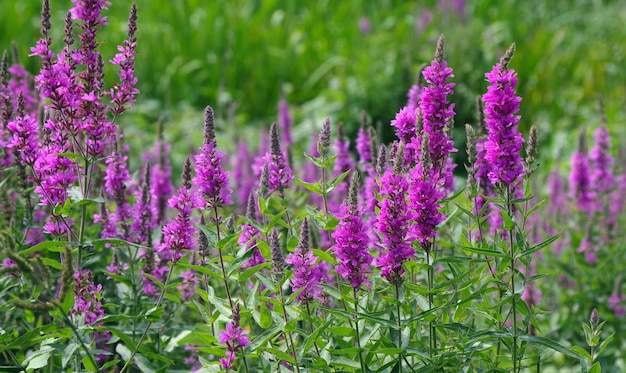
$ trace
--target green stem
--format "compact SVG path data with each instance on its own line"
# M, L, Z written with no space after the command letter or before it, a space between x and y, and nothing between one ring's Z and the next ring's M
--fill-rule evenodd
M360 336L358 316L358 304L357 289L353 287L355 306L355 322L356 340L359 351L358 350L360 364L362 372L362 373L366 373L366 370L362 355L360 340Z
M513 335L512 354L513 372L515 373L517 369L517 315L516 308L515 275L515 252L513 238L513 228L510 228L508 234L509 232L510 254L511 262L510 266L511 274L511 289L512 295L511 300L512 306L513 328ZM507 188L507 209L509 214L512 219L513 217L512 205L511 200L511 190L509 185Z
M233 303L229 286L223 258L222 249L220 246L218 249L221 267L224 280L225 287L231 310L235 308ZM216 227L217 240L218 242L221 240L220 231L219 218L217 208L218 207L214 206L214 215Z
M149 329L152 324L152 321L148 321L140 338L137 344L132 352L130 356L122 368L120 373L124 373L130 365L133 360L134 355L135 356L147 335ZM157 301L155 308L158 309L162 302L173 271L176 263L174 261L168 273L161 292Z
M431 262L430 257L429 251L426 251L426 258L428 266L428 294L429 310L433 308L433 303L434 303L432 291L434 274L433 273L433 266ZM434 325L433 321L429 321L429 357L432 362L433 355L435 348L436 342L435 337L436 339L436 334L434 329Z
M402 342L401 317L400 297L399 296L399 285L396 284L396 305L397 315L398 337L398 348L401 349ZM402 362L403 354L399 352L399 361L398 359L399 365L398 363L399 369L399 373L402 373Z
M88 347L85 344L78 332L78 330L72 321L61 307L56 308L60 311L67 324L69 325L73 332L81 347L84 351L88 359L89 359L93 366L97 366L96 362ZM80 367L80 362L79 365Z
M306 304L307 312L309 317L310 323L310 328L312 334L314 332L312 315L310 309L309 303L307 300ZM318 347L316 341L314 341L314 346L317 354L321 359L321 355Z
M295 361L295 367L297 372L300 373L300 369L299 366L296 352L295 347L292 336L290 332L285 331L284 333L286 334L290 344L291 344L292 353ZM283 313L285 324L289 323L288 322L288 318L285 305L284 296L282 288L279 282L278 287L279 287L280 299Z

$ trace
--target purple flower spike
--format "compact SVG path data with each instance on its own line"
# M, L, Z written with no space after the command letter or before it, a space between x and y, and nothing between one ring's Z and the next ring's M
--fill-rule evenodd
M517 128L520 118L517 114L519 110L520 97L516 96L516 87L518 82L517 75L514 70L508 68L508 64L514 52L515 44L513 44L502 58L500 62L494 66L491 72L484 74L490 84L486 92L483 96L485 120L488 131L488 139L485 143L486 152L485 159L490 163L492 168L488 175L492 184L498 184L504 186L515 184L524 172L523 163L520 153L524 140Z
M610 154L611 142L610 136L608 130L605 126L601 126L594 132L595 146L591 150L589 157L592 164L593 171L591 175L591 182L595 191L599 194L606 194L613 190L615 186L615 179L612 170L613 158Z
M424 138L422 149L422 161L410 170L409 180L410 184L408 197L410 206L414 213L413 219L416 223L412 226L414 236L416 237L424 251L429 252L432 246L432 241L436 234L436 230L438 225L445 220L445 216L439 211L442 207L438 202L446 196L434 178L432 166L427 157L428 152L428 138Z
M571 161L571 168L569 188L569 196L575 203L579 211L586 213L590 216L595 211L596 195L592 189L591 174L590 176L589 163L586 148L585 134L582 131L579 138L579 148L573 155Z
M444 172L447 160L451 152L456 151L453 142L447 129L454 117L454 104L448 104L448 96L452 94L455 83L447 83L448 79L454 77L444 58L444 40L442 34L438 41L434 60L423 70L422 74L425 80L428 85L423 88L420 98L419 107L421 110L423 121L423 133L428 136L430 144L430 157L435 167L436 173Z
M164 243L160 249L159 254L163 259L175 262L181 259L186 251L194 250L196 245L195 236L196 231L191 216L193 208L203 208L204 202L200 196L191 190L191 162L188 157L183 172L183 185L173 197L168 201L168 205L178 211L177 217L163 228L162 233L164 237Z
M86 316L84 320L85 324L94 324L104 316L104 311L102 307L101 300L102 284L94 285L93 278L91 272L88 270L80 270L74 274L74 280L76 281L75 294L75 300L74 305L70 311L73 316L82 315Z
M261 238L260 231L252 224L247 222L241 225L242 232L238 240L238 245L245 245L246 249L254 248L254 252L248 261L242 265L242 268L252 267L265 262L265 260L257 246L257 240ZM253 193L250 193L248 198L247 211L246 217L252 221L256 221L256 210L257 210L255 198Z
M351 180L349 195L345 202L341 205L338 217L341 220L332 235L336 243L332 248L338 263L336 270L354 289L359 290L363 285L367 286L371 283L367 275L372 273L371 264L373 259L369 251L369 245L370 241L367 230L362 218L362 211L358 204L358 197L359 181L357 173L353 173L352 182Z
M322 275L319 266L315 264L317 257L310 251L309 242L309 230L308 219L306 218L302 221L301 232L301 238L299 243L294 252L285 259L285 263L293 264L293 277L291 281L291 285L293 292L301 291L296 298L299 302L307 303L314 299L322 300L322 287L320 283Z
M198 185L200 193L205 197L207 209L213 209L232 204L231 196L232 192L229 188L229 183L228 172L224 171L220 162L224 158L225 154L216 149L214 120L212 107L207 106L205 110L204 141L204 145L200 150L200 154L195 156L196 172L197 176L194 180L194 184Z
M226 330L219 333L219 340L221 344L226 345L226 357L219 360L224 369L228 369L232 368L235 360L235 353L250 344L250 340L246 336L249 331L247 330L242 330L240 323L240 308L239 304L236 304L233 310L232 318L232 322L226 325Z
M120 81L110 92L113 105L112 111L114 115L118 115L125 111L127 107L133 108L135 101L135 97L140 91L135 87L137 83L137 77L134 76L134 66L136 51L135 51L137 40L135 34L137 30L137 5L132 3L128 26L128 39L124 41L123 45L118 47L119 53L109 62L120 67L119 75Z
M271 144L269 153L266 153L266 163L268 164L269 174L269 185L270 189L278 191L281 196L284 196L284 190L288 187L289 183L294 177L290 168L287 162L285 153L281 150L281 146L276 123L273 123L270 129L270 138Z
M400 285L403 280L401 276L404 272L403 263L415 254L415 249L411 247L410 224L412 217L406 201L406 194L409 188L408 182L404 174L400 173L398 169L402 161L402 151L398 151L395 160L397 166L393 170L388 168L380 180L380 189L379 194L382 199L380 203L380 212L375 227L382 236L382 255L375 260L375 265L381 268L381 275L387 279L391 284Z
M8 147L13 148L18 152L23 163L31 167L33 166L38 156L39 142L39 131L36 119L33 115L24 113L24 98L21 94L19 97L19 105L18 114L13 120L8 123L6 128L12 135L9 142Z

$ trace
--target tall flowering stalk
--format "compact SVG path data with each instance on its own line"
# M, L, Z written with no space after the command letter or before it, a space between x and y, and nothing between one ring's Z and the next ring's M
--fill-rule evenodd
M257 246L257 242L261 237L261 233L257 227L249 222L244 222L241 227L242 232L238 240L238 245L245 245L246 249L254 248L254 252L248 261L242 265L242 268L252 267L265 262L265 259ZM246 218L252 222L256 222L257 218L255 195L251 193L248 198Z
M525 164L522 159L520 153L524 140L518 130L517 126L520 119L518 115L521 98L516 96L517 76L514 70L508 67L515 50L515 44L512 44L500 60L485 77L490 84L482 99L484 106L485 121L487 125L488 138L485 144L486 153L485 158L491 165L491 170L488 174L491 183L496 186L505 198L506 209L505 213L512 217L514 213L513 208L513 196L524 172ZM511 312L513 321L512 340L512 357L513 371L516 371L518 362L517 349L518 332L517 327L517 299L514 295L511 299ZM511 294L515 294L516 268L516 256L512 226L508 230L510 253L510 288Z
M133 2L128 21L128 39L124 41L122 46L118 46L119 53L109 62L120 67L119 76L120 80L109 93L111 96L111 101L113 105L111 110L114 115L118 115L124 112L128 108L132 108L136 100L135 97L140 91L136 88L137 78L134 74L134 66L137 40L136 36L137 26L137 6Z
M285 263L277 229L272 229L272 230L268 239L268 243L270 248L271 262L271 272L275 287L275 291L277 289L280 296L280 301L285 324L287 324L289 321L285 305L285 299L282 287L282 283L284 275ZM300 372L295 346L291 332L287 331L283 331L290 345L292 355L295 361L294 365L297 372Z
M370 240L367 232L367 228L364 223L362 217L362 210L359 206L358 201L358 196L359 180L358 173L353 173L348 197L341 206L338 217L340 221L332 235L335 241L335 244L332 249L338 262L336 269L337 273L343 277L356 291L360 290L363 286L367 286L371 283L367 275L372 273L371 265L373 258L369 251Z
M438 40L434 58L430 65L424 68L422 74L427 84L421 91L419 106L423 120L423 134L429 138L430 148L430 157L436 178L441 180L448 193L455 186L452 172L456 165L449 161L450 153L456 151L450 134L454 115L454 104L448 103L448 96L452 94L455 83L448 83L448 79L454 77L450 68L445 60L445 50L443 34Z
M196 170L196 176L193 183L198 186L199 192L204 198L205 204L205 208L213 211L213 215L212 220L216 227L217 239L221 240L220 224L221 218L218 213L218 208L232 204L231 196L232 192L229 187L229 183L228 172L224 171L220 162L224 158L225 154L216 149L214 116L212 107L208 106L205 108L204 129L204 145L200 150L200 154L195 156ZM233 304L227 278L221 247L219 249L220 263L229 301L232 309Z
M404 272L403 263L415 254L415 249L411 247L412 236L410 227L412 216L406 201L406 195L409 189L409 184L406 175L401 172L402 158L402 150L396 153L395 164L393 168L387 169L379 181L381 202L380 203L380 212L375 227L382 237L382 255L375 260L375 265L381 267L381 275L387 279L391 284L398 286L403 282L402 276Z
M290 181L293 179L293 175L285 154L281 148L280 140L276 123L274 122L270 129L270 139L271 143L270 148L270 152L266 154L266 162L269 168L269 186L272 191L277 190L282 199L284 196L284 192L289 186Z
M355 304L355 313L358 313L358 291L364 286L369 286L370 282L368 275L372 273L371 264L373 259L369 251L369 245L370 241L367 230L362 218L362 212L358 202L358 194L360 185L358 173L354 172L351 180L348 197L341 206L338 217L340 221L336 229L333 233L335 244L332 249L338 262L336 270L345 280L349 282L353 289L354 300ZM358 320L355 320L355 326L357 347L360 349L360 334ZM359 350L359 358L362 370L366 371L361 352Z

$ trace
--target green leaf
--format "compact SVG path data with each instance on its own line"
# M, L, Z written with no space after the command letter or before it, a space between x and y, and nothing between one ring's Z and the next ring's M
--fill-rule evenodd
M322 185L318 182L311 183L303 181L297 178L295 180L296 184L300 185L309 191L322 196L323 192L321 186Z
M260 347L265 345L268 341L276 335L281 332L281 331L277 325L276 327L269 329L266 330L262 333L256 336L251 342L249 348L250 350L255 351Z
M602 341L596 351L596 355L598 356L602 354L602 353L606 348L612 341L614 337L615 333L613 332L604 340Z
M573 358L578 359L584 358L583 356L575 352L552 340L543 337L537 336L525 335L521 335L517 337L520 341L524 341L529 343L530 345L547 347L553 350Z
M338 263L337 262L334 256L328 251L317 249L312 249L313 254L322 260L329 263L330 264L335 265Z
M42 346L42 349L36 352L28 358L27 358L25 362L28 362L26 369L28 372L32 372L33 370L42 368L48 366L48 361L51 355L54 350L49 346Z
M595 362L589 371L589 373L601 373L601 367L600 362Z
M269 347L265 350L273 354L280 360L288 361L289 362L295 365L295 361L293 357L289 354L285 352L275 348L271 348Z
M265 304L266 303L261 303L260 312L259 319L260 317L259 324L263 329L270 327L272 324L272 317L271 312Z
M522 257L526 256L535 252L549 245L555 241L559 238L561 233L559 233L538 244L528 249L527 249L516 255L516 259Z
M351 359L341 356L333 356L331 359L331 365L347 367L358 369L360 368L360 363L354 360L355 359Z
M349 170L343 173L330 181L327 185L326 190L327 195L329 193L333 191L336 186L344 180L351 171Z
M89 357L90 356L85 355L82 359L83 364L86 370L90 372L98 372L98 368L97 367L94 363Z
M27 249L20 251L19 254L25 256L35 252L41 251L58 252L64 252L66 247L68 243L60 241L44 241L33 246Z
M151 322L155 322L161 319L162 317L163 311L163 307L152 307L152 308L147 311L146 310L145 316L147 320Z
M459 246L462 248L467 251L477 254L482 255L496 257L504 258L508 258L508 255L504 253L498 251L480 248L465 246Z
M128 361L128 359L130 359L132 353L130 349L123 344L118 344L115 349L116 352L121 356L124 361Z
M590 362L592 362L592 358L588 351L579 346L573 346L572 348L571 346L571 350L580 355L585 359Z
M207 307L201 304L197 301L196 300L192 300L193 303L204 320L205 322L209 324L213 322L211 314L209 314Z
M503 220L504 229L509 231L515 228L516 225L513 219L510 215L508 211L504 210L501 211L501 216Z
M72 358L77 349L81 346L77 343L71 342L73 343L68 344L66 348L64 350L62 354L62 368L66 368L69 362Z

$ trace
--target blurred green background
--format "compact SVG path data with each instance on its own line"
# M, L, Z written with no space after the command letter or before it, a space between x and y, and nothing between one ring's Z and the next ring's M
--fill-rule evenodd
M415 80L419 66L432 60L437 35L444 32L447 43L447 59L454 72L457 131L454 138L461 144L463 140L462 123L475 121L475 97L486 90L484 75L513 41L517 44L517 52L511 66L519 72L519 93L522 97L522 130L525 135L530 124L538 124L543 143L555 145L541 153L545 156L556 155L560 148L569 147L580 127L595 127L599 123L598 94L603 98L609 124L617 131L624 119L626 83L625 51L626 45L626 8L623 1L579 0L488 0L394 1L390 0L312 1L269 0L265 1L138 0L139 18L137 72L141 94L135 113L126 115L122 122L139 124L139 129L128 128L129 133L153 131L152 125L160 116L177 124L169 133L173 140L186 141L179 130L193 124L200 132L201 109L209 103L232 129L270 123L276 119L278 101L283 96L291 104L295 118L297 139L308 139L311 129L320 127L323 117L344 121L350 135L356 132L361 110L366 110L372 121L387 125L405 102L407 90ZM12 41L17 43L21 62L35 74L39 61L26 55L39 37L40 2L4 0L0 2L0 49L9 49ZM102 51L107 60L114 55L116 46L124 39L130 1L113 0L108 12L110 26L101 32ZM70 0L51 0L54 41L58 51L62 36L64 14L72 5ZM115 70L108 68L108 79L115 79Z

